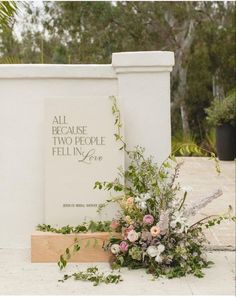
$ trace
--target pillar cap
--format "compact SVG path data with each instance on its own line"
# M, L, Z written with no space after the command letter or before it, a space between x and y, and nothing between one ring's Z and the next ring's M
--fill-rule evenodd
M130 52L112 53L112 65L117 73L138 72L154 72L165 71L170 72L174 64L174 52L166 51L142 51L138 52Z

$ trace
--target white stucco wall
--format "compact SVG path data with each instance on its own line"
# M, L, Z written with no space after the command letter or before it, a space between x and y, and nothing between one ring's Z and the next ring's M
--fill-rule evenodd
M43 150L43 133L44 99L48 97L69 97L94 95L107 96L114 95L119 97L122 112L125 119L125 132L126 140L130 146L139 145L147 147L147 153L155 156L159 162L165 158L170 153L170 98L169 75L174 62L173 53L167 52L145 52L141 53L122 53L114 54L112 65L0 65L0 199L0 247L30 247L30 235L38 223L43 223L44 216Z

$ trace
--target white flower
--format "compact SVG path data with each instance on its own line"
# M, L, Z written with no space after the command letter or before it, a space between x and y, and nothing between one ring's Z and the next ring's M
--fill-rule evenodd
M146 251L149 256L152 257L156 257L159 253L159 252L156 246L149 246Z
M193 191L193 188L190 186L187 185L180 188L185 192L189 192Z
M142 200L146 201L151 198L151 195L148 193L144 193L146 194L140 194L141 201Z
M163 259L162 260L161 253L165 250L165 246L161 244L156 247L157 246L149 246L146 252L147 252L147 254L151 257L155 257L155 261L159 263L161 263Z
M180 211L177 211L173 213L170 225L172 228L176 228L178 222L181 226L181 232L183 232L183 229L188 226L186 225L187 221L187 218L182 215L184 214ZM180 234L180 231L179 232Z
M158 254L155 259L156 262L158 263L162 263L162 259L163 260L161 256L159 255L161 254Z
M161 245L158 245L157 250L158 248L159 253L161 253L165 250L165 246L163 244L159 244Z
M139 232L138 234L135 230L131 230L131 232L130 230L127 236L128 240L131 242L136 242L134 241L138 240L139 236Z
M144 193L146 194L140 194L140 196L135 198L135 202L137 203L138 207L139 207L143 210L145 210L147 208L146 203L147 200L151 198L150 194L148 193Z
M143 210L144 210L148 207L147 206L145 201L141 201L139 204L139 207Z
M117 244L113 244L111 247L111 252L114 254L118 254L120 251L120 246Z

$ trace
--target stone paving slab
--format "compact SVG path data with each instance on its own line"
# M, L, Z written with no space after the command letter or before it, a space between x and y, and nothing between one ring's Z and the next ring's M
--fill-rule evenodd
M51 263L47 264L34 264L30 263L30 250L0 249L0 295L11 295L15 294L20 295L107 295L202 295L234 295L235 291L235 252L208 252L208 259L215 262L214 267L204 270L206 277L199 279L193 276L189 276L177 279L170 279L162 278L152 281L152 277L146 274L144 270L134 270L122 269L121 273L124 281L118 284L101 285L95 288L91 283L76 281L71 279L63 283L58 282L58 279L62 279L63 275L73 273L78 270L84 270L92 264L69 264L64 271L60 272L56 264ZM97 266L101 271L110 271L109 265L104 263L98 263Z
M213 193L218 189L222 189L223 195L213 201L201 210L199 214L195 216L194 221L196 221L206 216L214 214L222 214L226 212L230 204L235 215L235 161L220 161L221 173L219 176L215 169L214 161L201 157L182 157L177 160L183 159L184 163L181 168L180 172L179 181L182 186L190 186L194 189L188 194L186 202L191 203L196 201ZM206 231L207 237L210 242L210 249L216 249L220 250L224 249L233 250L235 249L235 223L226 221Z

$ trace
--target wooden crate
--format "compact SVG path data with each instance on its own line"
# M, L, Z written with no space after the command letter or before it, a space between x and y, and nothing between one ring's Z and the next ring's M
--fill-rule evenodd
M46 232L36 231L31 236L31 263L39 263L58 262L60 255L64 253L66 249L74 243L75 237L81 242L81 248L79 252L72 256L69 262L109 262L112 256L110 252L106 251L102 248L103 244L111 235L110 233L104 232L73 234L59 234L50 232ZM113 233L114 236L119 237L119 234ZM94 244L96 238L96 246Z

